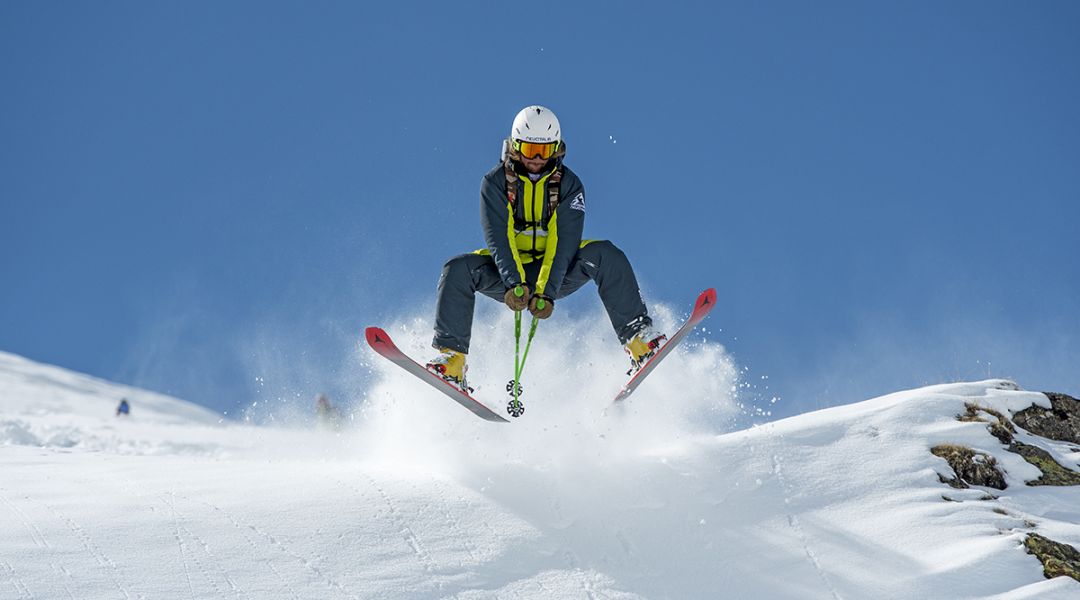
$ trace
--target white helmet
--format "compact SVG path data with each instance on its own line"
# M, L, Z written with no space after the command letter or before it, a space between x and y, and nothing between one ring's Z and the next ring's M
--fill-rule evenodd
M510 136L511 140L516 140L535 143L549 143L561 141L561 128L558 120L551 110L542 106L534 105L522 109L517 115L513 123Z

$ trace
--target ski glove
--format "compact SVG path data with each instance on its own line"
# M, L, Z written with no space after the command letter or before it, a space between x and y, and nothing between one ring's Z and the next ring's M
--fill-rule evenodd
M539 319L545 319L551 316L554 306L554 300L546 296L538 294L532 297L529 303L529 309L533 316Z
M504 296L504 302L510 309L516 312L521 311L528 307L531 294L527 284L519 284L508 289Z

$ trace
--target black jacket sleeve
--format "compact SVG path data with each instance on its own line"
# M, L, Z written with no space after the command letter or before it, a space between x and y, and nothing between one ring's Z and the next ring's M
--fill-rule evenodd
M484 176L482 181L480 195L481 224L487 248L495 262L504 285L508 288L525 281L525 274L513 240L513 226L510 207L505 189L506 181L501 165Z

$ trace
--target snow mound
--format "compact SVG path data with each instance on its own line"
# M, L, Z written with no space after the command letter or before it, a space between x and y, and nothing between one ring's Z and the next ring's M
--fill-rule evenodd
M1049 405L1046 397L1001 380L931 386L727 433L736 371L720 346L698 342L665 363L653 383L620 412L603 412L622 377L602 375L622 365L600 323L572 322L575 335L541 337L527 372L559 372L561 377L535 382L528 391L526 416L509 424L489 424L399 373L371 364L381 378L355 431L339 433L208 423L200 411L162 401L160 423L113 419L113 397L85 392L86 381L60 389L52 384L76 376L9 358L0 419L0 596L18 598L522 598L1000 599L1080 598L1080 583L1067 578L1043 579L1041 564L1021 547L1030 531L1080 547L1078 489L1026 486L1040 471L991 437L985 423L957 420L968 403L1009 415L1032 404ZM940 481L952 469L929 449L941 443L962 444L997 459L1009 487L952 489ZM506 357L503 316L494 315L495 328L478 332L473 366L484 397L500 382L486 379ZM1075 470L1080 449L1017 432L1017 440L1039 446ZM35 415L11 399L11 381L20 380L22 398L57 394L54 409ZM392 330L406 351L425 352L427 329L419 322ZM107 415L68 414L57 409L95 398ZM54 374L31 382L26 372Z

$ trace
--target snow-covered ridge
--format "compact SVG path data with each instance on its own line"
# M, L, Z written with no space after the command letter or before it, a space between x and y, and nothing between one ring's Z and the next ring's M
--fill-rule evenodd
M159 452L179 449L185 445L192 451L191 439L181 442L179 446L167 446L165 432L182 425L186 429L216 427L222 420L222 416L189 402L141 389L114 383L58 367L41 364L13 354L0 352L0 445L17 445L136 452ZM127 428L127 435L117 435L116 409L121 399L127 399L134 409L127 419L135 425ZM146 435L131 435L137 429Z
M221 415L186 401L142 389L111 382L51 365L44 365L10 353L0 352L0 413L7 415L31 415L62 411L67 414L83 417L111 416L120 400L126 398L138 406L137 416L146 421L160 423L215 424L220 421Z
M1030 531L1080 547L1080 488L1028 487L1040 472L989 434L986 423L957 420L969 403L1010 416L1032 404L1050 406L1046 397L1001 380L931 386L720 435L689 422L692 412L665 421L661 394L635 396L625 413L602 415L557 404L559 419L535 403L531 421L491 426L422 389L383 377L357 430L337 434L219 424L196 408L190 421L162 399L160 423L116 419L110 390L4 354L0 375L0 421L37 419L40 426L62 427L74 422L86 438L141 441L141 452L124 445L22 443L0 439L0 598L792 598L807 599L900 598L1078 598L1080 583L1068 578L1044 579L1041 564L1021 546ZM953 470L929 449L943 443L964 445L995 458L1004 472L1007 489L953 489L940 481ZM703 346L665 363L670 378L687 378L718 359L715 350ZM1017 431L1017 440L1042 447L1068 468L1077 469L1080 449ZM40 399L41 413L29 414L10 391ZM136 419L142 401L131 393Z

